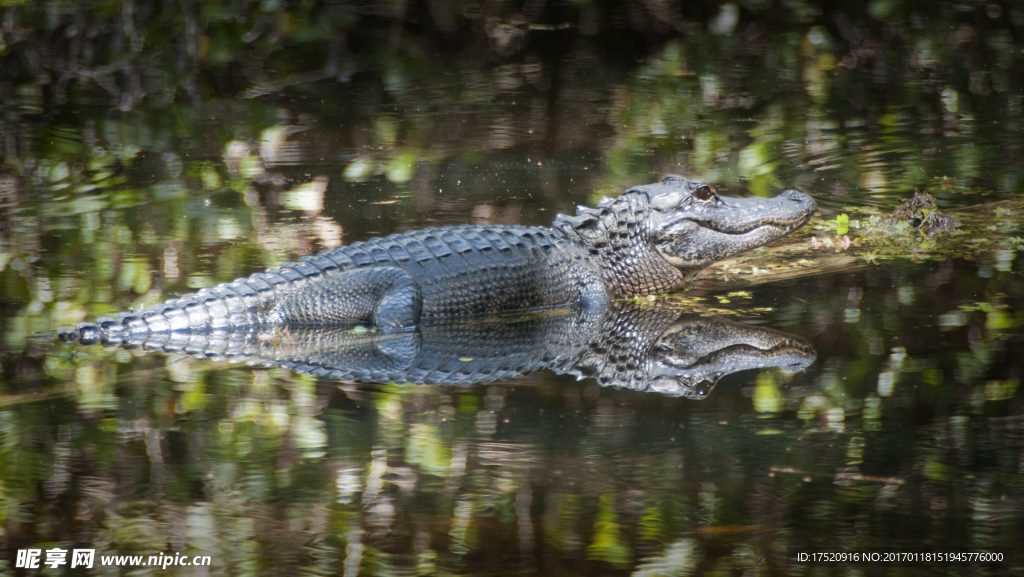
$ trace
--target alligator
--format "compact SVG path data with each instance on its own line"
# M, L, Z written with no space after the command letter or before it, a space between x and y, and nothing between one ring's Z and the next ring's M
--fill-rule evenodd
M153 334L169 340L174 333L185 331L365 323L385 333L408 331L425 319L561 307L603 308L610 300L664 293L681 287L704 268L721 259L767 244L804 225L816 208L812 197L790 189L773 198L735 198L719 196L708 184L670 175L658 183L634 187L615 198L604 198L595 208L579 207L576 216L558 215L551 228L528 226L459 226L423 229L347 245L137 311L84 323L58 333L61 340L115 346Z
M388 333L350 330L343 326L298 326L270 337L251 331L181 331L168 339L157 333L131 340L134 347L259 367L279 367L342 381L370 383L402 383L463 386L503 381L542 369L583 378L594 378L598 385L700 400L706 398L722 376L746 369L781 367L794 372L806 369L817 357L809 342L794 335L660 305L641 305L631 301L619 301L594 309L554 309L529 313L459 317L440 317L421 322L415 331Z

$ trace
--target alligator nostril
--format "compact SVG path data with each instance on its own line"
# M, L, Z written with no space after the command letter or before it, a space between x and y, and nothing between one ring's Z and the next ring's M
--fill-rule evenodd
M785 191L779 195L779 198L783 198L805 206L812 210L816 209L816 203L813 197L805 193L791 189Z

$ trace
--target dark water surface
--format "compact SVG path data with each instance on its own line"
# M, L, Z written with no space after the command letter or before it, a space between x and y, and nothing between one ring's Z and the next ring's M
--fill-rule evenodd
M21 3L0 12L0 574L362 575L735 575L1022 574L1018 563L807 564L793 561L796 551L1015 552L1024 556L1024 326L1022 123L1024 10L1012 3L874 1L864 5L753 0L734 3L454 3L185 2ZM255 368L177 355L56 344L48 331L244 276L339 244L426 226L472 223L549 224L557 214L673 172L713 183L721 193L769 195L794 186L816 196L820 214L784 250L710 268L688 291L636 304L723 318L804 338L818 358L804 371L763 368L724 375L702 401L611 387L545 371L497 383L457 386L346 383L278 368ZM880 220L917 189L933 194L940 210L963 223L958 232L930 235L905 224L877 232ZM96 549L94 569L17 569L19 550ZM99 568L100 555L210 555L211 567Z

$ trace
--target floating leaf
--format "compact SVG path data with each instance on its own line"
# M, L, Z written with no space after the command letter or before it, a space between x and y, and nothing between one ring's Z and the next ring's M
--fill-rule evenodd
M849 216L845 213L841 213L836 218L836 234L840 236L843 235L848 234L849 230Z

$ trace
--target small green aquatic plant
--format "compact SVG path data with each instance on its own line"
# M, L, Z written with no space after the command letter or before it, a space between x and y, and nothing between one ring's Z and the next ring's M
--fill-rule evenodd
M849 215L845 213L842 213L836 216L836 234L841 235L848 234L849 230Z

